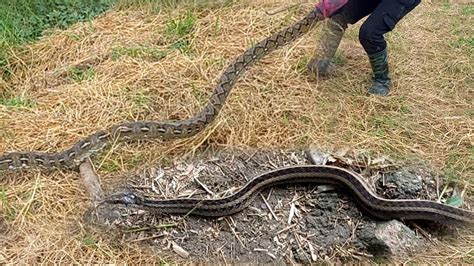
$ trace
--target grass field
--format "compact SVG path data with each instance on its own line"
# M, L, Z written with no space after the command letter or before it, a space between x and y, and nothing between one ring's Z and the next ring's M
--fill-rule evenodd
M385 98L368 97L365 92L370 72L369 64L357 38L358 24L351 27L345 37L336 58L337 67L331 78L321 79L308 76L303 67L311 56L319 33L319 29L262 60L237 83L217 121L203 133L190 139L167 142L150 141L128 144L118 144L95 160L94 164L104 184L111 184L128 171L169 161L205 149L222 149L228 147L276 148L297 148L311 145L339 149L362 149L374 154L386 154L406 164L422 163L438 169L445 183L452 182L466 189L466 197L472 197L474 190L474 115L473 66L474 30L470 22L474 17L473 6L424 2L389 33L390 63L394 84L392 96ZM37 28L29 26L23 32L16 30L36 15L31 8L22 17L27 21L15 22L15 17L2 21L6 34L3 38L3 75L0 81L0 153L23 150L56 151L67 148L81 138L122 121L182 119L195 114L205 104L220 73L229 62L252 44L302 17L311 7L311 1L269 17L265 12L291 5L294 1L277 1L221 2L216 5L164 8L142 1L137 5L128 0L89 22L72 24L67 18L63 29L56 30L35 41L41 31L55 23L45 22ZM19 263L162 263L153 253L135 244L110 242L107 237L87 227L80 218L90 203L76 172L25 173L0 173L0 262ZM436 241L436 247L414 259L420 262L474 262L474 234L465 234L456 241ZM85 18L102 10L86 11ZM25 7L34 2L24 0ZM112 2L103 1L104 7Z
M101 0L97 1L87 0L73 0L55 1L35 0L31 1L27 0L7 0L0 2L0 69L3 75L7 75L10 73L8 67L8 53L11 47L34 41L41 37L48 30L54 28L65 29L69 26L79 21L86 21L110 8L115 2L115 0Z

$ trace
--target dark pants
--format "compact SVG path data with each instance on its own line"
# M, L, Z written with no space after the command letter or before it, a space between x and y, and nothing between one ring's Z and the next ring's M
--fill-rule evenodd
M408 13L414 9L422 0L349 0L348 3L335 14L340 15L345 25L350 24L354 24L366 16L370 14L370 15L362 25L359 32L359 39L367 54L372 55L385 49L387 45L383 35L388 32L394 29L395 25Z

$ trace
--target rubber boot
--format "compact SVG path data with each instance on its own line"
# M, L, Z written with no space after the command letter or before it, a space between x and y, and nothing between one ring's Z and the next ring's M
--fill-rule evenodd
M344 18L342 14L337 14L330 18L327 23L324 24L324 27L313 56L307 64L307 68L309 72L317 76L325 76L328 74L328 70L331 60L334 56L338 48L348 24Z
M391 80L389 75L388 58L387 49L384 50L372 55L369 55L369 60L372 68L373 74L373 81L372 85L368 90L369 93L374 95L385 96L389 95L391 84Z

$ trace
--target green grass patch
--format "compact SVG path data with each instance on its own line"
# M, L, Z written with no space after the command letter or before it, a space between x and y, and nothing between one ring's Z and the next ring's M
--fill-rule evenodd
M460 174L462 171L462 167L458 165L458 163L461 159L459 153L453 153L449 156L446 167L444 171L444 179L446 183L446 184L455 183L459 181L461 175Z
M335 64L335 65L340 66L344 65L346 63L346 59L340 50L337 50L334 56L331 61Z
M95 76L95 69L91 66L88 66L84 67L71 67L69 70L69 74L73 80L74 80L77 82L81 82L86 80L90 80L94 78Z
M148 109L151 104L153 100L152 101L152 96L149 95L143 92L138 92L132 96L131 99L134 103L136 105L137 109Z
M119 162L111 159L109 159L101 166L101 170L106 173L108 173L115 172L120 170L122 166L121 165Z
M17 209L12 206L11 205L9 201L7 196L7 192L6 188L2 187L0 187L0 201L2 205L2 217L3 217L7 220L12 221L16 218L18 211Z
M167 23L164 35L171 43L170 48L178 50L183 53L188 53L191 48L191 41L194 36L193 33L194 27L197 19L193 12L188 11L183 18L177 19L172 19Z
M184 18L176 20L172 19L167 23L166 30L165 32L167 37L174 38L181 38L186 36L190 34L192 31L196 21L196 16L190 11L188 11L185 16Z
M191 87L191 92L194 97L198 102L202 103L206 103L208 99L209 96L206 91L201 90L195 83L192 83L188 85Z
M384 115L376 115L370 119L370 121L375 127L380 128L394 129L398 127L399 122L395 119L392 117Z
M203 64L207 67L214 67L223 68L225 67L227 62L226 61L224 58L216 58L208 57L204 59Z
M474 36L470 36L466 37L459 37L456 42L453 43L453 44L456 48L460 48L464 46L470 47L472 49L474 46Z
M4 41L3 44L0 40L0 79L2 76L6 78L10 77L13 71L12 70L9 64L8 57L8 47L6 43Z
M42 35L43 31L49 28L59 28L64 29L76 22L88 20L105 11L115 4L115 0L58 0L54 1L38 0L4 0L0 2L0 43L4 42L11 45L18 44L35 40Z
M169 52L169 51L146 46L138 46L134 47L116 47L112 49L112 58L113 60L117 60L124 56L135 58L150 59L156 61L166 57Z
M19 108L33 108L37 105L36 104L33 100L26 98L23 96L11 96L13 97L4 98L0 98L0 105L3 105L8 107Z
M67 0L2 0L0 4L0 77L8 78L12 72L8 59L10 48L37 40L47 29L54 28L64 29L77 22L88 21L116 5L120 8L143 7L160 10L164 8L172 8L185 5L195 8L211 8L228 6L236 2L231 0L211 1L170 0ZM124 55L135 57L144 57L158 60L164 57L172 50L178 50L184 53L189 53L191 34L197 17L189 10L183 19L170 20L166 28L165 35L169 38L171 43L170 48L164 51L160 51L153 48L145 47L118 48L113 51L113 57L117 59ZM74 76L75 80L81 81L90 77L91 72L84 72ZM79 39L79 36L70 36L75 39Z
M398 112L401 115L407 115L412 113L412 108L407 102L405 97L403 96L396 96L398 97L394 97L389 100L391 109Z
M465 256L462 258L465 263L470 264L474 264L474 250L472 251L471 251L466 255L468 256Z
M461 8L461 14L465 16L470 16L474 15L474 6L470 5L472 6L465 6Z
M87 234L82 240L82 244L87 247L92 247L90 248L97 249L98 247L98 243L92 235Z
M400 107L400 112L403 114L410 114L412 113L411 109L408 105L402 104Z
M157 61L165 57L173 51L177 50L183 53L188 53L190 50L191 39L194 37L193 32L196 20L197 20L196 16L190 11L188 11L183 18L175 19L170 19L166 26L164 33L163 33L168 42L170 43L168 47L164 49L160 49L147 46L123 47L116 47L112 49L112 59L117 60L124 56L135 58L149 59L155 61Z
M117 0L117 6L122 9L134 8L138 7L143 8L148 11L153 13L158 12L164 9L170 9L182 6L198 9L220 8L232 5L234 3L239 2L235 0L212 0L214 1L206 0L202 0L198 1L194 0Z
M298 73L302 74L306 72L308 62L310 61L310 57L308 56L302 56L297 62L295 68Z
M12 71L9 65L9 51L11 47L15 47L22 44L31 42L36 40L43 35L44 31L51 28L55 28L64 29L77 22L89 20L105 11L114 5L117 0L12 0L2 0L0 3L0 75L5 78L9 77Z
M472 16L474 13L474 9L472 6L468 6L460 7L456 6L456 11L460 14L457 16L452 18L450 22L450 28L453 35L450 39L448 43L453 48L461 49L465 51L467 55L472 56L474 48L474 33L472 29L471 23L467 22L472 20Z

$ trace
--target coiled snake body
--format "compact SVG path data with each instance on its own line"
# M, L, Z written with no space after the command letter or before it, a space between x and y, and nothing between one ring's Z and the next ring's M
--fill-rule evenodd
M315 8L301 20L281 31L266 38L247 50L233 61L222 74L207 105L193 117L179 121L148 121L128 122L116 125L106 130L97 132L77 142L70 148L64 151L55 153L31 152L16 152L0 155L0 170L11 170L32 167L57 168L70 169L76 168L87 158L102 150L114 141L151 138L159 138L166 140L190 137L200 132L214 120L223 106L233 86L242 73L258 60L273 51L295 40L307 32L319 21L323 19L321 13Z

